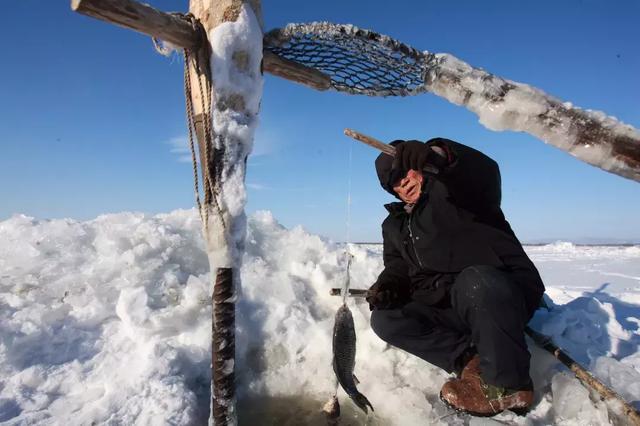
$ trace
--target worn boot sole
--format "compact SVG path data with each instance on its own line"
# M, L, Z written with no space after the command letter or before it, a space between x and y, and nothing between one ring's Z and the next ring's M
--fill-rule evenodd
M477 417L492 417L501 413L507 410L493 413L479 413L468 410L461 409L452 405L444 399L441 392L440 392L439 396L441 401L449 408L452 409L458 413L463 413L471 415ZM524 416L530 411L531 407L522 407L518 408L513 408L507 409L519 416Z

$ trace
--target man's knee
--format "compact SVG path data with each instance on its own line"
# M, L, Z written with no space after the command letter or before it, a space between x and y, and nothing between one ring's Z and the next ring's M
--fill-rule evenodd
M503 303L508 302L515 296L514 291L514 283L511 283L506 273L492 266L484 265L475 265L466 268L460 272L455 281L452 288L452 299L454 304L471 304L477 306L485 306L490 305L498 307Z
M392 311L388 310L376 310L378 309L372 311L370 321L371 327L375 333L379 337L383 340L387 342L393 340L393 336L395 335L392 316Z

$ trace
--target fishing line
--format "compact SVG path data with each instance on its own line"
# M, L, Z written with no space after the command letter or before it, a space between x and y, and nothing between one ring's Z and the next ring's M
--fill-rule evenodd
M346 229L346 254L347 258L346 277L343 292L343 304L346 305L350 283L350 269L353 256L350 251L351 239L351 215L352 193L352 170L353 148L353 141L349 144L348 177L347 191L348 189L347 200Z
M350 244L351 240L350 230L351 220L351 215L352 193L352 170L353 148L353 140L349 145L348 178L348 183L347 190L348 188L347 201L347 207L346 230L346 236L347 244Z
M352 168L353 146L353 141L349 146L348 174L347 189L347 203L346 226L346 250L345 252L347 257L346 276L345 282L342 291L342 299L343 305L346 305L350 283L350 271L352 256L350 252L350 243L351 235L350 237L351 217L351 201L352 179ZM339 383L337 377L335 379L335 390L333 395L333 399L330 400L325 407L330 407L337 403L337 394L339 387Z

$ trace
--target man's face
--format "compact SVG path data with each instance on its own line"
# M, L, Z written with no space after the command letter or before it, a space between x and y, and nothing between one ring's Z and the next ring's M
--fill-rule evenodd
M420 196L424 179L422 173L416 170L410 169L404 178L397 182L393 189L398 195L403 202L410 204L414 204Z

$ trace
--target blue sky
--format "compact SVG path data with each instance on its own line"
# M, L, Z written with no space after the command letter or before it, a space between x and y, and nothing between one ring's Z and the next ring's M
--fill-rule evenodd
M194 206L191 167L178 147L186 136L181 57L160 57L145 36L72 13L68 1L7 1L0 35L4 41L0 82L0 220L18 212L44 219L66 217L89 219L103 213L124 211L161 212ZM499 162L503 177L503 210L521 240L640 240L640 184L596 169L522 132L491 132L480 125L475 115L433 95L404 98L373 98L317 91L266 75L260 123L247 177L249 192L248 212L267 209L285 226L300 226L338 241L346 239L347 183L351 175L353 190L351 237L352 241L379 241L385 203L392 198L378 187L372 163L377 153L342 136L342 130L348 126L386 141L401 138L425 140L437 136L448 137L484 151ZM289 22L327 21L353 24L387 34L421 50L447 53L506 78L527 83L581 107L602 110L640 129L640 25L640 2L634 1L434 1L343 1L302 2L272 0L263 2L266 29L282 26ZM149 1L161 10L187 10L187 1ZM350 148L354 156L350 167L348 159Z

